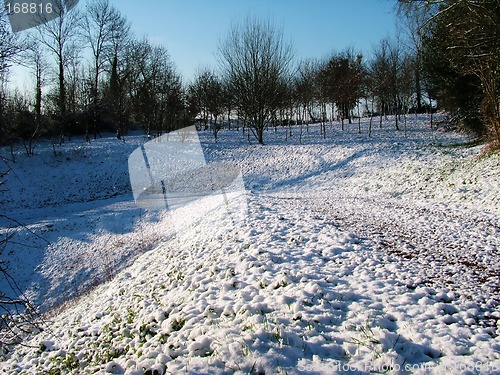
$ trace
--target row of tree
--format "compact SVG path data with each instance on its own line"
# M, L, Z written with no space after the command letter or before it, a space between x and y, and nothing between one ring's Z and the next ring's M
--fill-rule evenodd
M397 40L384 40L374 49L374 58L365 63L361 53L355 53L351 48L324 59L307 59L295 65L291 45L284 40L283 34L270 23L249 17L244 23L234 26L227 38L219 46L220 71L218 75L209 69L199 72L190 88L195 98L195 110L201 114L206 127L209 121L237 115L254 134L259 143L263 143L264 130L271 125L282 124L320 122L324 125L328 121L339 120L344 128L344 120L352 121L353 116L380 114L380 125L384 115L396 114L396 128L399 129L398 119L412 111L423 111L425 106L422 96L423 88L418 87L420 94L416 95L416 75L417 66L414 54ZM426 103L432 103L429 98Z
M131 125L143 126L147 132L161 133L190 124L195 114L189 113L182 81L173 64L165 47L152 45L148 40L135 38L131 32L129 23L108 0L96 0L89 2L84 10L67 9L63 0L55 2L53 10L59 16L55 20L43 23L27 35L14 35L9 31L7 13L0 14L0 126L0 144L20 140L31 141L39 136L48 135L58 139L65 135L82 134L90 141L91 136L97 137L101 130L114 130L119 135L125 134ZM9 90L8 81L9 68L14 64L23 65L31 70L35 87L32 94Z
M318 122L336 119L350 121L355 116L380 114L380 124L384 115L394 113L398 130L398 119L411 111L423 112L436 103L452 114L457 123L499 143L499 79L498 0L398 0L400 18L404 32L394 39L383 40L374 49L372 58L367 62L361 54L349 49L320 60L310 59L296 63L291 44L285 41L283 32L268 22L250 18L234 26L218 47L219 67L215 70L209 68L201 70L189 85L184 85L164 46L153 46L148 40L135 38L126 19L106 0L92 0L83 11L67 11L63 0L53 9L60 15L56 20L45 23L23 40L9 31L5 13L0 18L0 143L21 139L29 141L44 133L59 138L62 134L81 133L89 140L103 129L117 131L118 135L125 134L130 126L139 126L156 135L190 124L197 118L216 135L222 123L230 123L236 116L260 143L264 143L264 130L271 125ZM34 94L26 96L7 91L7 75L10 66L21 61L32 69L35 85ZM87 50L90 57L82 58L82 50Z
M396 128L399 129L398 119L412 109L419 113L436 103L450 114L454 123L490 142L493 147L500 147L500 0L399 0L397 4L402 31L395 40L383 40L374 50L374 57L367 63L351 50L336 54L323 61L307 61L300 64L295 74L291 74L291 48L283 41L283 36L268 24L252 20L235 27L219 49L223 78L226 82L238 107L255 130L257 138L262 143L262 130L284 109L290 108L288 115L295 113L306 113L305 109L320 108L321 121L325 121L327 104L336 111L338 119L350 118L354 110L364 98L367 112L383 114L395 114Z

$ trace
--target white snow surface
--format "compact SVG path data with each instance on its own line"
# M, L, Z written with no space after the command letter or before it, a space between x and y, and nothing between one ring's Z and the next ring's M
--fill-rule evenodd
M45 329L28 336L23 346L5 348L0 355L0 372L12 374L185 374L500 374L500 192L500 153L484 156L481 147L463 135L430 128L427 117L409 118L407 133L395 130L391 119L367 135L368 119L362 119L360 134L355 123L342 132L338 123L327 125L326 138L321 137L319 125L288 128L269 129L265 134L266 145L248 144L248 137L235 129L220 131L217 143L209 132L199 133L207 162L241 168L247 191L248 212L244 221L236 221L222 205L182 231L176 231L169 212L144 211L134 204L128 179L127 158L133 150L148 140L141 135L131 135L123 142L109 136L85 144L79 139L57 146L55 156L50 144L38 144L35 157L25 157L20 150L13 150L16 161L1 194L2 216L0 220L2 235L15 233L1 255L21 291L44 310ZM10 150L2 149L2 157L11 158ZM3 279L0 290L11 290Z

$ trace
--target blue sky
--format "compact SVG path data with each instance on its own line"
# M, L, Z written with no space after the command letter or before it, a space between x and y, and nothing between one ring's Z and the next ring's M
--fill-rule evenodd
M169 52L172 60L186 83L190 81L200 68L217 66L216 53L220 40L224 39L233 24L251 16L270 20L283 30L286 38L293 44L297 60L305 58L322 58L335 51L341 51L349 47L361 52L368 59L374 47L384 38L395 35L396 29L395 0L206 0L109 0L123 14L130 23L132 32L139 38L146 36L152 43L164 45ZM32 77L21 67L14 69L12 79L20 89L30 90ZM89 0L81 0L76 7L83 9Z
M249 15L269 19L283 29L286 38L291 40L298 59L311 57L318 58L324 57L333 51L339 51L352 46L368 57L381 39L395 34L395 0L209 0L110 0L131 23L133 32L139 37L146 35L151 42L165 45L179 71L187 82L200 67L215 67L217 63L215 56L219 41L224 38L233 23L243 20ZM87 1L80 1L80 8Z

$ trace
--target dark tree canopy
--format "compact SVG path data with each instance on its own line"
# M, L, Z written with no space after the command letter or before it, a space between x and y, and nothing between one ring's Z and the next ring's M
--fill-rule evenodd
M477 125L479 119L492 143L500 144L500 16L500 1L493 0L399 0L400 6L407 14L425 14L426 18L421 27L421 33L424 37L424 52L426 56L426 69L435 91L458 117L469 128L480 131Z
M331 103L335 104L342 119L347 119L351 120L350 112L356 105L359 99L362 95L362 58L361 54L355 55L352 51L348 50L346 52L334 55L328 60L323 68L322 77L326 86L326 95Z

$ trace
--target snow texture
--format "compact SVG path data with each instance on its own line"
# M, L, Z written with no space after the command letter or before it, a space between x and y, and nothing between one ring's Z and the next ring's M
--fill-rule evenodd
M339 124L327 125L326 139L321 136L319 125L272 129L265 133L267 145L250 144L240 130L221 130L216 143L209 132L199 133L206 161L217 169L242 171L248 207L244 220L236 220L225 205L216 204L198 220L178 231L169 212L146 210L134 204L127 169L128 155L149 140L140 135L130 135L124 143L111 137L99 139L87 145L76 139L57 148L55 157L51 145L39 144L36 157L28 158L18 152L2 196L1 234L16 233L2 255L23 292L46 311L47 330L30 336L25 345L7 349L1 354L0 371L11 373L127 374L371 374L500 374L499 242L500 238L499 154L481 156L482 148L463 135L430 129L427 117L409 120L407 135L396 131L390 120L367 137L368 120L363 120L360 135L356 124L342 132Z

